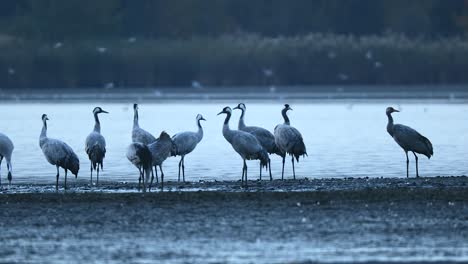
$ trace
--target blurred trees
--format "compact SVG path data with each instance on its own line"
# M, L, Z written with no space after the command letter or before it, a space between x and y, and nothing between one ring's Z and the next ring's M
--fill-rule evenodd
M96 1L87 0L2 0L0 4L0 34L48 40L55 40L79 38L106 38L129 37L158 38L187 38L195 36L216 36L241 32L254 33L265 36L289 36L302 35L313 32L362 35L379 34L389 31L404 33L410 36L426 36L431 37L459 35L468 32L468 5L466 0L296 0L292 1L276 0L103 0Z

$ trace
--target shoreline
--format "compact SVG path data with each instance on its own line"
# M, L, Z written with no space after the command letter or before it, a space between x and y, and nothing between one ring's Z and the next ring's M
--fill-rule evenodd
M359 178L333 178L311 179L307 178L295 180L275 180L271 181L265 180L250 180L247 188L242 188L239 180L235 181L209 181L187 182L168 181L164 183L164 189L163 193L260 193L264 194L271 193L288 193L349 192L365 192L371 190L380 190L384 191L399 190L416 190L420 189L425 190L466 189L468 194L468 177L464 175L460 176L444 176L412 178L371 178L367 177ZM76 182L70 181L67 190L64 190L62 182L59 182L59 193L68 194L111 194L115 195L124 194L146 194L150 195L160 193L159 184L155 183L153 185L152 191L144 193L138 191L138 182L116 181L101 181L99 185L95 185L91 186L87 180L81 180ZM4 185L0 189L0 198L4 195L8 196L18 194L36 194L40 195L49 194L55 194L55 183L28 184L13 184L9 187Z
M0 249L0 262L40 262L46 259L50 262L95 262L118 263L141 262L190 263L307 263L337 262L346 263L380 261L385 263L399 261L414 262L441 261L468 261L468 177L445 177L436 180L426 179L394 179L389 182L380 179L380 185L373 181L372 187L360 184L367 179L349 179L344 181L347 188L340 188L337 180L331 180L339 187L316 190L277 191L267 190L237 191L176 191L144 193L62 192L0 194L0 229L0 239L3 243ZM360 187L355 189L353 183L359 183Z

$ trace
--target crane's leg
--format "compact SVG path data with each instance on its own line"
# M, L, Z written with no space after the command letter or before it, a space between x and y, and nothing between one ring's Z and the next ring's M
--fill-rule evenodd
M162 165L159 165L160 170L161 174L161 191L163 191L164 185L164 173L162 169Z
M249 186L248 185L247 170L247 165L245 159L244 162L244 166L245 170L244 168L245 172L245 187Z
M151 191L151 188L153 183L154 177L153 170L151 167L151 178L148 190Z
M405 151L406 157L406 163L407 167L406 165L407 171L407 178L409 178L409 162L408 153L409 152Z
M100 170L99 165L98 163L97 170L97 174L96 185L100 184L99 183L99 172Z
M269 173L270 177L270 181L272 181L273 180L271 170L271 161L269 158L268 163Z
M415 157L416 165L416 177L419 177L418 166L418 157L415 153L414 151L413 153Z
M262 179L262 166L260 162L260 182Z
M139 192L141 187L141 183L142 175L141 166L138 167L139 173L138 186L138 190Z
M281 179L284 180L284 172L285 160L285 156L283 156L282 165L282 175Z
M178 165L178 182L180 182L180 178L181 170L182 162L183 158L181 156L181 158Z
M146 170L142 165L141 170L141 176L140 176L142 179L142 183L143 187L142 188L142 192L145 193L146 191L146 182L147 180L145 176L145 170Z
M242 170L241 185L242 187L244 184L244 180L245 168L243 165Z
M67 169L65 169L65 173L64 186L65 191L67 188Z
M158 175L157 166L154 166L155 170L155 174L157 175L155 175L157 180L157 184L159 182L158 177Z
M8 174L7 178L9 183L8 182L9 187L11 187L12 175L12 166L10 162L8 160L7 163ZM1 183L0 185L1 187Z
M60 166L56 165L57 172L56 179L56 191L58 191L58 187L59 173L59 167Z
M184 165L185 162L185 158L184 160L185 156L183 156L182 159L182 167L183 181L185 184L185 163Z
M292 162L293 176L294 181L296 179L295 172L294 160L294 156L292 156Z
M91 186L93 183L92 179L93 173L93 165L91 161L90 168L90 182Z

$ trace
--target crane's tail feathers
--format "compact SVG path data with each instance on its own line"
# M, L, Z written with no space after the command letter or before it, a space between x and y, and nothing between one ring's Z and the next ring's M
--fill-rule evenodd
M299 158L302 156L307 156L307 153L306 148L303 142L300 142L293 147L292 152L291 154L295 157L297 162L299 162Z
M269 155L267 151L263 149L261 149L263 150L259 152L259 158L261 167L264 168L262 167L268 168L268 164L270 159L269 160Z
M425 155L430 159L431 156L433 156L433 147L431 142L430 141L430 140L423 136L421 136L421 138L424 143L426 147L426 150L427 152L423 154Z

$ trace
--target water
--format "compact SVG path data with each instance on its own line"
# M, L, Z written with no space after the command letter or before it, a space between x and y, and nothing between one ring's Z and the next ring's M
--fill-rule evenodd
M336 103L300 103L291 105L294 110L290 112L291 124L300 130L303 135L309 156L299 162L296 167L296 175L303 178L380 177L406 177L405 154L386 132L385 108L391 103L360 104ZM67 142L79 156L81 164L79 181L89 180L89 162L84 149L84 140L93 128L94 120L91 113L96 103L8 103L0 106L3 121L0 130L11 138L15 145L13 156L14 183L55 183L55 168L46 161L38 144L38 139L42 125L41 115L46 112L50 119L48 123L48 136ZM205 137L195 150L186 157L186 179L190 181L209 180L240 180L242 168L242 160L223 137L221 132L224 116L215 115L227 104L223 103L198 103L182 102L178 103L156 104L146 103L140 105L140 126L157 136L163 129L170 134L189 130L196 131L195 116L200 112L208 120L204 123ZM394 114L395 122L411 126L430 139L433 143L435 155L431 160L420 156L420 176L453 175L467 175L468 171L466 160L468 156L468 139L466 135L468 130L468 106L461 104L400 104L402 112ZM133 115L131 104L117 103L98 104L111 114L101 114L102 133L107 140L107 153L100 179L107 181L137 181L137 171L125 157L126 147L130 144ZM282 120L280 113L283 105L276 103L248 103L247 107L246 124L260 126L273 130ZM178 158L168 158L164 165L166 180L177 180ZM272 172L274 178L279 178L281 173L281 157L272 156ZM257 179L259 172L258 161L248 161L250 179ZM236 128L240 112L236 110L231 121L231 128ZM287 159L285 177L292 177L291 162ZM410 174L414 175L414 158L410 155ZM2 181L6 180L6 166L5 161L2 167Z

